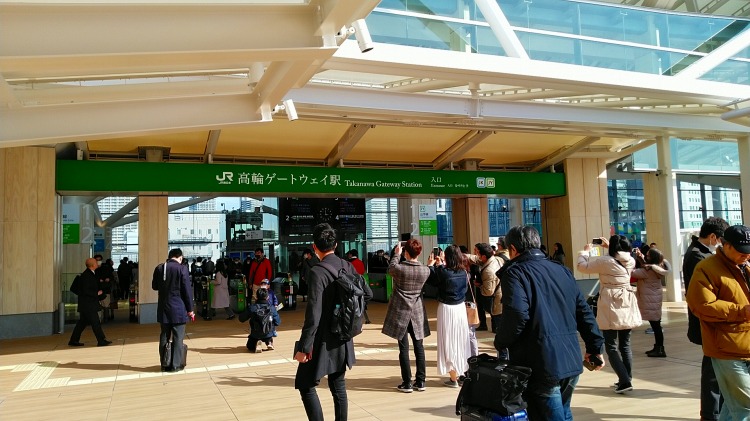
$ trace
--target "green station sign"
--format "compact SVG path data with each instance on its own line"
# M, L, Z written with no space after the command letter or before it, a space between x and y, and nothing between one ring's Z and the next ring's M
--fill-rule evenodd
M136 193L159 192L167 194L194 193L291 194L362 195L419 195L440 196L463 195L517 195L547 197L565 195L565 176L560 173L548 173L395 169L348 168L222 164L126 162L118 161L95 161L61 160L56 162L56 185L59 193L99 192Z

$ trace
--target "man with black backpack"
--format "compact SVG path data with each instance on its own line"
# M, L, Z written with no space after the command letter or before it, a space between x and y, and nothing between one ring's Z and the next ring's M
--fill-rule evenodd
M316 388L323 376L328 376L328 384L333 397L335 416L336 420L346 420L348 412L348 400L345 385L345 374L347 367L351 369L355 363L355 357L352 337L361 331L362 314L357 315L356 306L372 298L372 292L350 263L338 257L334 253L337 244L335 231L328 223L316 225L313 235L313 244L314 252L321 261L308 272L308 301L304 323L299 341L295 345L295 358L299 363L295 380L295 388L299 390L308 419L314 421L323 420L323 414ZM354 285L342 286L347 280ZM343 312L345 317L339 317Z

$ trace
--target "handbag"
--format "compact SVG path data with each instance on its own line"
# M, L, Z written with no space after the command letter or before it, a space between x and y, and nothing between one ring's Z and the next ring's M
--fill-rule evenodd
M471 326L475 326L480 324L479 315L473 288L469 280L468 273L467 276L467 286L471 292L472 296L472 302L465 302L467 315L468 324Z

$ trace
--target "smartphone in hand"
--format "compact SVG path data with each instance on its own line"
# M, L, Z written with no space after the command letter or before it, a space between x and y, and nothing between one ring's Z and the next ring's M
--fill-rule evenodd
M603 242L601 238L595 238L593 239L592 240L592 244L597 245L603 245Z

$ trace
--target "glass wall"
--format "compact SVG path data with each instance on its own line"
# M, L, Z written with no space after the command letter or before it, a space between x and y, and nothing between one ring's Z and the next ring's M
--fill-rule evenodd
M704 220L711 216L721 217L728 221L730 225L742 224L741 204L740 191L735 189L699 183L692 183L678 180L678 198L680 227L684 229L691 229L700 228Z
M634 239L643 240L642 233L645 229L645 206L642 180L639 177L634 179L614 180L608 180L608 199L610 215L610 233L602 233L603 236L618 234L627 236L632 240Z
M507 0L498 3L531 59L656 74L674 75L720 46L745 29L750 22L746 19L669 12L664 10L644 9L608 4L596 4L571 0ZM367 20L373 39L378 42L438 49L495 55L506 55L473 0L383 0ZM748 52L744 51L710 72L703 74L702 79L744 84L750 83Z
M366 239L368 252L375 252L381 249L388 253L399 238L398 227L398 206L396 198L372 198L366 200L365 204L366 212Z
M507 233L511 226L510 215L510 207L508 199L500 198L488 198L489 224L490 237L503 237Z

